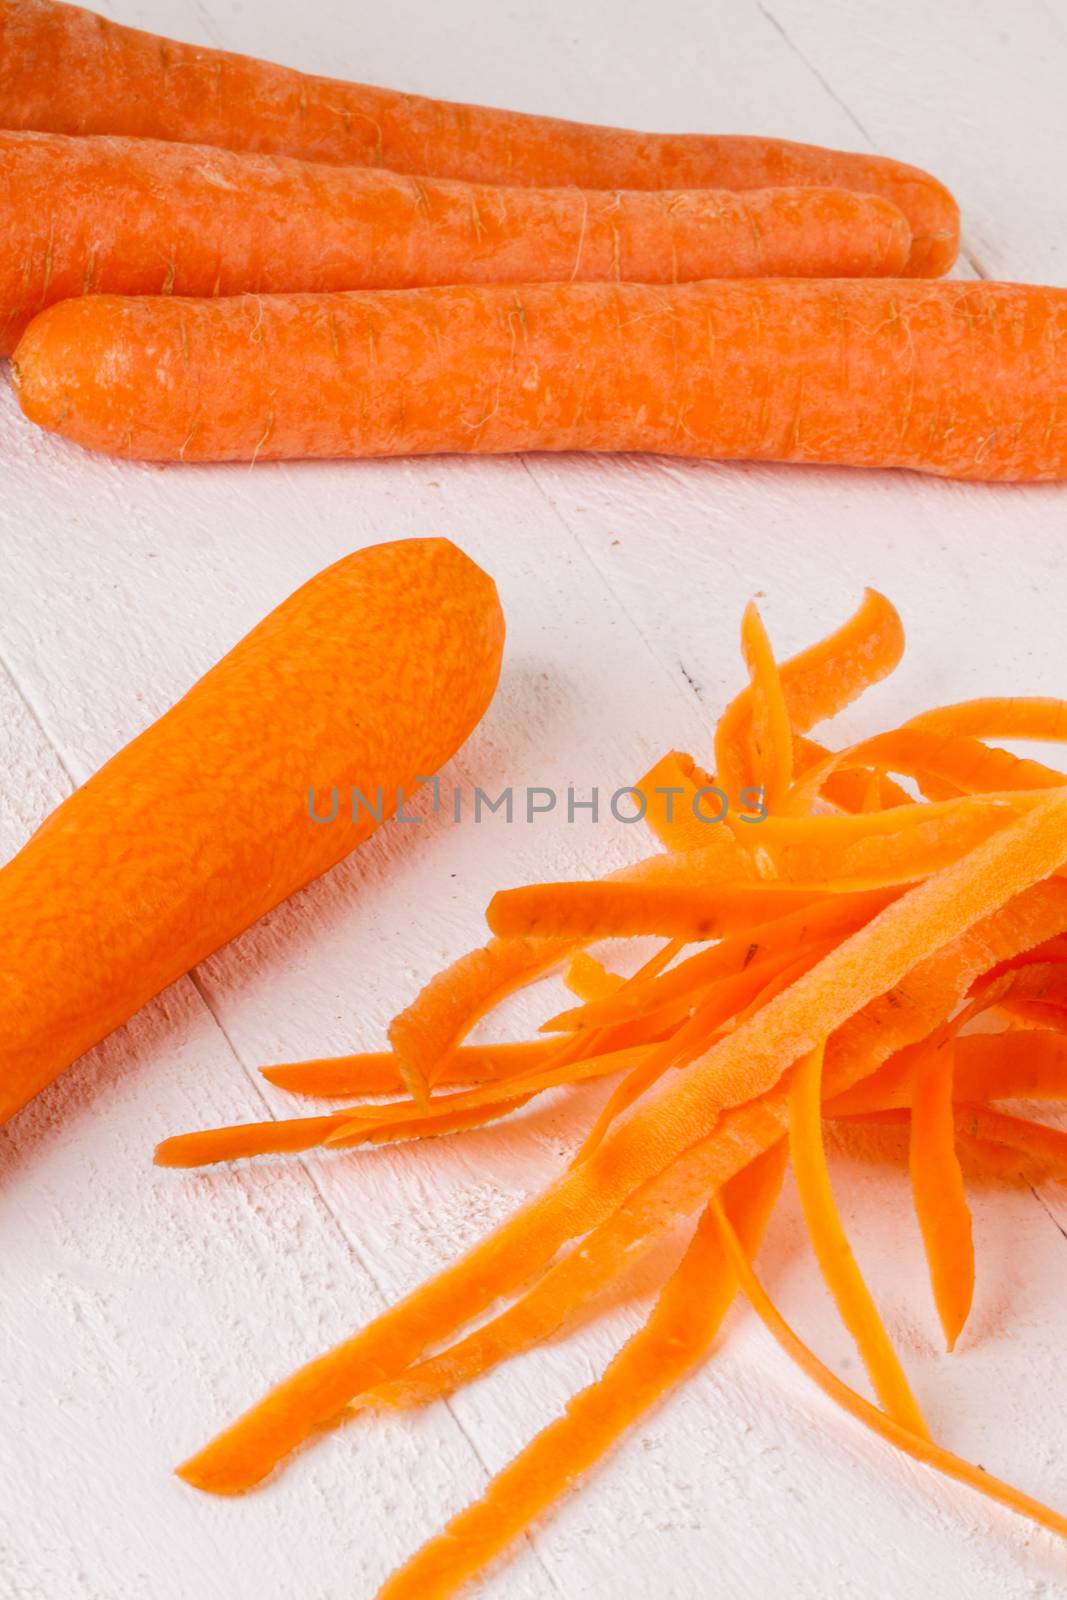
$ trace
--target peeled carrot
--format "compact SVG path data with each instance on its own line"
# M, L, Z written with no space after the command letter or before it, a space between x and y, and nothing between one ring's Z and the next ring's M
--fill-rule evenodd
M668 286L584 284L461 286L322 296L249 296L217 301L93 296L65 301L34 318L14 354L13 377L28 418L88 448L138 459L201 461L530 451L663 452L682 456L909 468L955 478L1024 481L1067 477L1067 406L1059 351L1067 337L1067 291L1011 284L749 280Z
M9 355L31 317L56 301L90 292L195 296L401 288L435 284L616 281L672 283L713 277L897 275L907 258L911 235L903 216L887 200L840 190L598 192L567 189L501 188L352 167L311 165L296 159L149 140L0 131L0 194L7 223L0 238L0 355ZM49 195L47 208L32 202L41 192Z
M383 789L383 814L449 757L477 723L492 696L500 666L503 622L493 582L447 540L415 540L368 547L320 573L264 620L171 709L60 806L0 874L0 1120L8 1117L70 1063L181 974L302 886L341 860L373 831L377 820L361 807L358 822L343 813L327 826L309 817L308 789Z
M906 271L921 276L947 272L958 251L959 217L956 202L940 182L916 168L878 156L838 152L777 139L737 136L648 134L442 101L309 75L244 56L172 42L52 0L0 0L0 124L12 128L36 128L71 134L112 133L214 145L488 183L594 189L716 188L742 190L811 184L884 196L905 211L914 239Z

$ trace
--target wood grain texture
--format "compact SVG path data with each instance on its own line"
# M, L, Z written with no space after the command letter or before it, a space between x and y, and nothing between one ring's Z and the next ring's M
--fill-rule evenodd
M289 1099L255 1077L258 1063L379 1043L388 1018L441 963L481 937L481 909L497 885L604 870L644 849L636 830L555 816L530 825L397 824L174 988L66 1075L0 1136L0 1224L7 1336L0 1381L0 1596L32 1600L368 1600L387 1569L456 1509L601 1366L636 1320L651 1274L641 1272L579 1329L419 1417L359 1419L312 1446L260 1492L236 1502L203 1499L171 1479L170 1468L275 1377L354 1327L472 1240L557 1170L604 1090L533 1106L503 1127L424 1147L180 1174L150 1167L152 1143L181 1129L288 1113ZM829 471L643 461L439 461L166 470L91 460L27 428L6 389L0 395L0 857L11 855L52 804L157 715L264 613L315 571L362 543L444 532L496 576L510 627L499 699L445 782L617 788L672 743L707 754L711 717L739 680L737 630L743 602L760 592L775 642L792 649L844 616L869 582L899 603L912 641L901 671L843 719L847 733L871 732L936 699L1000 690L1063 692L1063 489L1001 489ZM930 167L957 187L974 269L1054 282L1067 252L1057 161L1067 127L1061 92L1064 26L1054 7L784 0L593 3L400 0L376 15L338 0L300 7L221 0L132 0L108 13L157 31L428 92L647 127L716 127L879 149ZM808 1389L747 1316L734 1312L714 1358L475 1591L494 1600L699 1600L780 1594L798 1600L895 1600L902 1594L1036 1600L1066 1583L1061 1549L870 1441ZM916 1229L898 1222L909 1199L899 1134L869 1133L896 1164L867 1162L853 1141L832 1163L842 1208L933 1427L955 1448L1055 1504L1067 1505L1067 1463L1059 1414L1066 1208L1061 1192L974 1194L979 1279L974 1319L951 1362L942 1356ZM763 1257L765 1274L790 1314L845 1377L860 1378L801 1245L790 1194ZM556 993L512 1006L507 1023L518 1037Z

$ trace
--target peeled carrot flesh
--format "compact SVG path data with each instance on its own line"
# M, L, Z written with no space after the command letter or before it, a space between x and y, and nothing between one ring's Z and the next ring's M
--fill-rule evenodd
M481 717L495 688L503 643L503 621L493 582L465 555L446 540L412 540L366 548L319 574L266 618L171 709L58 807L0 876L0 1122L167 985L299 888L340 861L375 829L376 818L362 809L356 822L341 807L334 822L317 824L308 815L307 781L336 787L336 796L381 785L387 811L452 754Z

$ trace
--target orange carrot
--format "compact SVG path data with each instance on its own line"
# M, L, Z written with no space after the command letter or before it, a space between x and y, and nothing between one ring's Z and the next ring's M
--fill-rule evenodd
M610 1025L651 1011L740 972L767 958L787 954L808 943L834 942L852 932L892 901L900 890L832 895L758 927L729 937L689 957L655 979L628 988L612 998L570 1009L548 1020L541 1028L564 1030Z
M632 1223L635 1233L604 1229L604 1256L572 1251L545 1278L562 1286L537 1313L550 1325L599 1285L626 1253L622 1240L639 1239L697 1208L708 1194L784 1134L787 1116L786 1095L778 1089L725 1112L708 1137L690 1140L688 1127L678 1127L674 1139L684 1150L673 1158L646 1138L631 1138L642 1107L627 1124L611 1133L590 1161L574 1169L448 1268L348 1340L299 1369L177 1470L185 1482L214 1493L239 1493L261 1480L286 1454L362 1392L398 1375L432 1342L438 1342L543 1270L563 1243L615 1216ZM1036 883L911 970L906 985L878 998L829 1039L826 1062L827 1095L840 1094L875 1071L890 1054L925 1036L948 1017L979 973L1031 946L1067 931L1067 885ZM502 1319L485 1338L484 1360L500 1359L511 1347L513 1328Z
M752 768L758 786L763 793L768 809L773 812L779 809L792 781L793 763L793 745L790 712L782 679L770 641L755 602L750 602L745 611L742 623L742 652L749 671L752 693L752 724L751 728Z
M337 863L373 831L377 818L361 807L356 822L343 809L329 825L311 820L308 791L316 791L316 815L330 814L328 795L382 789L383 815L448 758L473 728L492 696L500 665L504 626L492 581L445 539L383 544L355 553L314 578L261 623L169 711L60 806L0 874L0 1118L9 1116L71 1062L177 977L306 883Z
M974 1253L970 1215L956 1150L952 1099L954 1057L951 1039L936 1038L921 1054L913 1077L910 1146L910 1170L914 1201L924 1243L935 1302L949 1352L953 1349L969 1315L974 1293Z
M487 921L495 936L512 939L629 937L654 934L693 941L718 938L752 928L813 904L819 897L817 892L760 884L712 883L705 887L699 880L704 876L697 867L691 884L596 882L545 884L497 892L487 910Z
M0 131L0 190L8 223L0 236L0 355L9 355L29 320L48 305L82 293L210 295L407 288L434 284L621 281L671 283L716 277L897 275L907 258L911 236L903 215L885 199L836 190L598 192L567 189L500 188L344 166L310 165L296 159L149 140ZM39 193L48 193L48 207L32 203Z
M449 1522L448 1527L391 1576L379 1593L379 1600L443 1600L496 1555L603 1454L638 1419L706 1354L737 1291L737 1277L723 1248L715 1217L708 1210L699 1222L683 1261L664 1287L649 1318L612 1361L602 1377L570 1400L564 1414L542 1431L509 1465L494 1477L480 1499ZM721 1202L747 1256L756 1252L779 1189L783 1168L777 1150L744 1170L727 1185Z
M905 1427L862 1398L842 1382L807 1348L773 1305L751 1267L726 1214L717 1200L710 1202L727 1253L743 1291L764 1324L791 1358L836 1404L911 1457L972 1488L1067 1539L1067 1518L976 1466L957 1457L933 1441Z
M912 804L852 815L772 816L752 831L753 853L767 886L813 891L819 886L837 890L870 890L916 881L949 866L1020 814L1032 808L1043 791L1010 791L1002 795L972 795L919 806Z
M907 272L934 276L949 269L958 251L959 210L945 187L917 168L877 156L837 152L777 139L641 133L436 100L309 75L232 53L179 44L52 0L0 0L0 124L13 128L36 128L71 134L112 133L207 144L490 183L599 190L705 188L744 190L814 184L885 196L903 210L915 235Z
M900 1425L925 1438L928 1431L902 1367L856 1261L835 1204L822 1140L821 1089L824 1049L822 1044L796 1064L789 1087L789 1149L805 1222L823 1276L861 1356L884 1410Z
M603 999L616 994L624 986L626 981L623 975L609 970L599 960L583 950L575 953L568 963L564 976L565 985L581 1000L588 1001Z
M13 375L28 418L86 447L128 458L197 461L540 451L655 451L683 456L908 468L956 478L1027 481L1067 477L1067 407L1058 352L1067 336L1067 291L1013 284L751 279L678 285L590 284L458 286L321 296L248 296L222 300L89 296L50 307L31 323L15 352Z
M278 1064L260 1069L263 1077L276 1086L289 1091L311 1096L334 1097L393 1093L405 1085L398 1059L391 1050ZM504 1079L542 1064L554 1047L551 1041L533 1041L461 1047L454 1052L440 1079L442 1083L463 1084Z

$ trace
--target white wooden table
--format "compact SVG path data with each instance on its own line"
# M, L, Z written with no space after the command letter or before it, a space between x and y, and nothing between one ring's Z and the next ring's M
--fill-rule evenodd
M290 1102L256 1076L258 1063L377 1045L389 1016L439 964L480 939L480 912L495 885L599 870L637 852L636 828L570 826L559 816L533 825L395 827L174 988L74 1068L0 1135L0 1595L9 1600L361 1600L601 1367L647 1303L647 1274L571 1334L419 1416L356 1421L320 1440L259 1492L234 1502L200 1497L170 1476L172 1465L291 1367L362 1323L485 1230L560 1168L579 1126L573 1101L540 1103L502 1127L427 1146L181 1174L151 1167L153 1142L183 1129L290 1113ZM13 852L52 805L165 707L267 610L312 573L358 545L398 536L448 532L497 577L510 624L499 699L451 774L463 782L618 786L670 744L706 750L712 716L738 681L737 625L744 600L759 592L776 641L791 650L843 617L869 582L897 600L913 640L904 668L847 719L849 730L875 730L938 698L1005 690L1062 693L1067 685L1067 489L961 486L900 476L638 460L503 460L165 470L95 460L30 430L4 387L0 406L0 857ZM107 11L161 32L419 91L636 126L751 131L889 152L932 168L955 189L965 211L965 273L1064 282L1067 19L1055 0L660 0L456 0L353 7L350 0L117 0ZM746 1313L736 1307L714 1359L486 1576L480 1593L509 1600L743 1597L1036 1597L1067 1593L1067 1559L1050 1538L892 1455L809 1390ZM1067 1505L1062 1344L1067 1207L1062 1191L974 1194L980 1273L974 1320L953 1359L941 1354L898 1149L895 1162L840 1152L834 1169L841 1203L935 1430L953 1447L1062 1507ZM781 1302L846 1376L860 1374L805 1255L788 1194L762 1260Z

